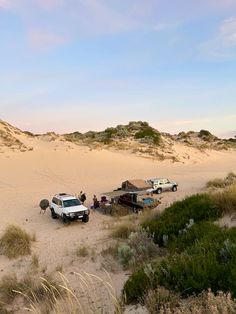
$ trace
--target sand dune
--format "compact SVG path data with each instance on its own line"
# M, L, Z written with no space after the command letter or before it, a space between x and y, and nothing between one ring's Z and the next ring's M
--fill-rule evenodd
M87 225L80 222L73 223L69 226L64 226L60 220L52 220L48 211L43 215L39 213L39 201L44 198L51 199L54 194L60 192L66 192L78 194L80 190L86 191L88 196L87 205L90 205L93 194L99 195L105 191L109 191L118 187L123 180L131 178L167 177L179 183L179 190L175 193L169 192L162 194L161 210L170 203L187 195L201 191L206 181L218 177L223 177L230 171L236 172L236 151L209 151L203 155L202 153L190 148L185 152L195 158L186 159L186 163L174 163L170 161L159 161L135 156L122 152L113 152L105 150L94 150L58 140L52 141L47 141L35 138L29 138L27 144L33 145L33 150L20 153L13 152L7 150L0 155L0 188L1 196L0 209L1 217L0 236L10 222L21 226L28 231L36 234L37 240L33 247L33 252L39 256L41 265L45 265L49 271L54 269L58 266L62 265L65 273L76 287L76 283L72 271L86 271L104 276L103 267L99 254L107 244L109 235L107 225L114 219L97 212L92 212L90 221ZM20 274L25 272L31 257L20 258L18 262L10 260L0 254L0 262L1 268L0 277L7 273L14 271ZM95 261L88 258L81 259L75 256L75 248L82 243L95 251L96 255ZM120 291L127 274L121 270L111 274L116 290Z

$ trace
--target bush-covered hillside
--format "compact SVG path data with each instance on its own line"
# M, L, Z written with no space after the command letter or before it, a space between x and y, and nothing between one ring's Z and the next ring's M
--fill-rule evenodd
M161 286L168 290L178 294L184 298L195 294L199 294L210 289L216 294L218 291L229 292L236 298L236 227L230 228L222 228L215 222L226 213L236 213L236 187L233 185L220 192L209 194L201 194L188 197L182 201L175 202L174 204L165 210L162 214L151 221L144 222L143 226L149 233L153 235L155 243L160 247L166 247L167 252L166 256L161 258L157 257L151 260L133 273L126 283L123 290L123 294L127 303L138 302L143 302L149 290L154 290ZM227 206L225 206L228 194L229 196L229 201Z

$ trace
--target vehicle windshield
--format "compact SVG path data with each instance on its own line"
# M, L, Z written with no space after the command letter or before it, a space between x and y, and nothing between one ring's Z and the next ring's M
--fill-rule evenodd
M70 199L72 200L67 200L63 201L64 208L65 207L69 207L81 205L81 202L77 199Z

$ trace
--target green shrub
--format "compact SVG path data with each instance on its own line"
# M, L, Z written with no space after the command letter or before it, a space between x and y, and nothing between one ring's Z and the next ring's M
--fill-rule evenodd
M171 252L175 252L180 253L194 246L194 244L199 243L203 238L210 242L211 242L221 236L222 232L220 227L216 225L211 222L207 222L203 221L196 224L193 224L191 228L187 229L186 231L179 235L174 237L172 241L168 244L168 248Z
M194 222L198 222L206 220L213 220L219 217L221 217L222 213L214 204L209 195L205 194L198 194L188 197L182 201L178 201L174 203L161 214L161 216L155 220L145 222L141 225L145 228L152 234L154 234L154 242L159 244L161 246L165 245L165 240L171 241L176 235L177 237L179 233L186 228L186 224L188 224L191 218Z
M141 302L141 304L144 300L144 297L146 294L151 285L150 280L143 269L140 269L132 274L132 276L127 280L125 284L122 292L125 303L129 304L135 302Z
M198 137L199 135L199 137L204 139L204 140L208 138L208 139L214 136L207 130L200 130Z
M135 133L134 138L135 136L135 139L149 138L152 138L153 142L155 145L159 145L160 143L161 138L160 133L155 130L151 127L149 126L145 126L147 127L143 127L142 130L139 131Z
M31 243L32 239L30 235L19 227L14 225L9 225L6 229L3 235L0 240L0 249L1 253L5 255L9 258L16 258L20 256L29 255L31 252Z
M185 297L194 294L198 294L210 288L214 292L221 291L228 292L230 291L235 298L236 294L236 228L228 229L222 229L210 223L203 223L195 225L184 235L180 235L178 241L175 240L175 247L183 251L179 254L173 254L163 259L159 262L153 262L151 267L152 271L150 277L144 267L139 270L139 277L141 273L147 276L146 284L145 288L147 291L160 285L172 291L178 292ZM138 295L133 295L133 286L137 280L135 272L128 280L129 283L124 287L124 293L128 295L131 302L143 297L143 291ZM184 251L184 244L186 244L186 248ZM183 239L183 244L180 243ZM193 242L191 246L191 239Z

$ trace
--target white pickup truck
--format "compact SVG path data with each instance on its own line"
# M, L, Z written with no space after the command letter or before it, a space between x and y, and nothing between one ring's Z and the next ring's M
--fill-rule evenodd
M65 193L61 193L55 195L50 203L50 205L51 215L53 219L60 217L64 223L67 223L74 220L82 220L86 224L89 220L89 209L84 206L77 197Z

